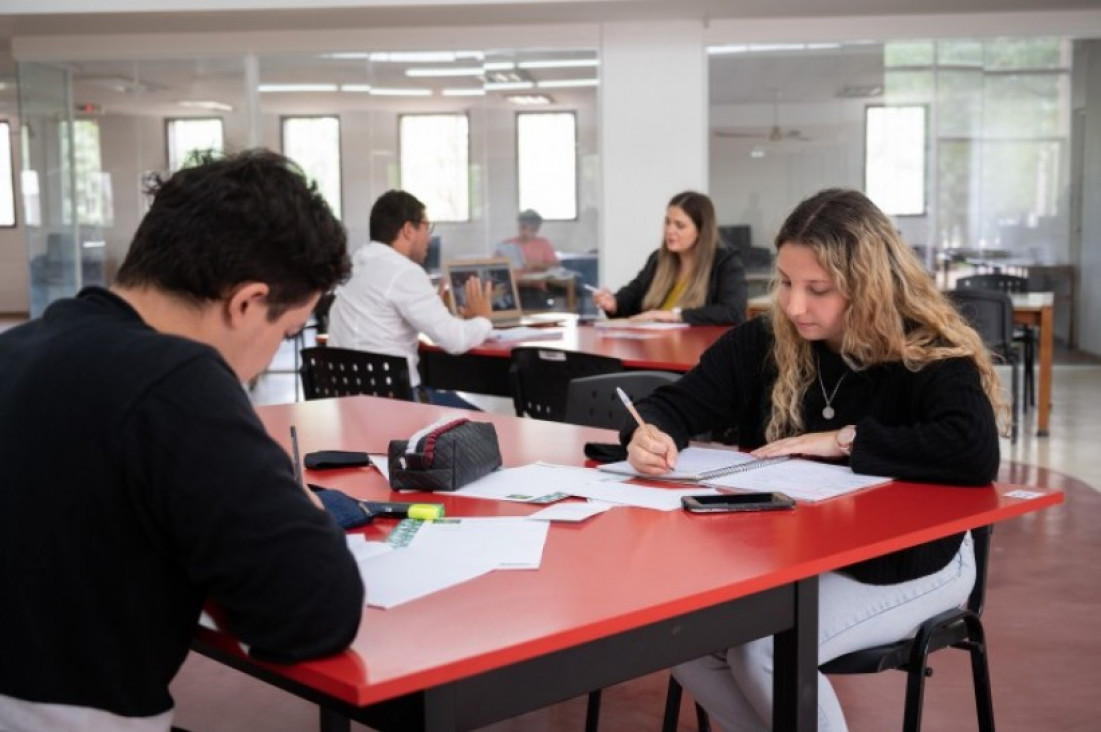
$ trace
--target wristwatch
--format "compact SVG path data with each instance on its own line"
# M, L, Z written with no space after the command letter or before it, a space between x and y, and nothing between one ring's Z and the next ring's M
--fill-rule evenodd
M838 430L835 441L838 448L845 456L851 455L853 444L856 434L856 429L855 425L846 425Z

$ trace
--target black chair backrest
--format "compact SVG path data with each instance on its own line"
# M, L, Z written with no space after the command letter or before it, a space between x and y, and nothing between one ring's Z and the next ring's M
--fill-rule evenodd
M352 395L374 395L411 401L413 397L407 360L402 357L334 347L311 347L301 349L302 363L300 370L304 395L307 400Z
M659 386L673 382L680 378L678 374L662 371L625 371L621 373L604 374L573 379L568 387L564 421L573 424L614 429L620 429L631 417L615 391L617 387L622 388L633 401L638 401Z
M974 289L995 290L1007 293L1029 293L1028 279L1022 277L999 273L990 273L988 274L978 274L958 279L956 283L956 289Z
M976 330L988 349L1006 358L1011 358L1013 331L1013 305L1009 295L1000 290L977 289L958 289L947 293L967 322Z
M534 347L517 347L512 349L509 376L514 405L517 416L529 416L550 421L564 421L569 384L573 379L601 374L623 372L623 365L619 359L585 353Z

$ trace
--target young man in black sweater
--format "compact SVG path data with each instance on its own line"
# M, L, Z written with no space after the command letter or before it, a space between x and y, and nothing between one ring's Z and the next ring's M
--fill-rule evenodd
M0 433L6 475L0 495L0 626L6 629L0 660L0 730L83 729L168 730L173 712L167 686L184 660L204 602L211 602L236 636L260 659L290 661L338 652L349 644L359 627L365 591L340 529L294 479L288 455L265 432L240 385L263 370L282 340L303 326L319 296L348 276L345 232L317 192L286 158L258 149L185 169L157 185L152 206L140 224L112 289L87 288L74 298L57 301L38 319L0 335Z

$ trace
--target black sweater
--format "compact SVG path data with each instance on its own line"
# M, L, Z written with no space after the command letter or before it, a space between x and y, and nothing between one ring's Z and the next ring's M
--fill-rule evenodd
M129 717L151 717L172 707L167 687L187 653L204 599L221 606L235 635L260 659L291 660L333 653L347 646L357 631L363 613L363 586L341 530L325 513L312 506L294 479L287 453L266 434L234 373L214 348L154 331L123 300L102 289L87 289L76 298L54 302L41 318L0 335L0 440L4 469L0 503L0 627L6 629L0 656L0 693L29 701L90 707Z
M883 364L860 372L848 372L833 398L834 418L826 421L821 413L825 403L820 386L812 384L803 401L806 432L833 430L850 423L858 426L850 463L857 473L887 475L907 481L973 485L987 484L995 478L1000 459L995 416L973 363L966 359L947 359L912 373L900 363ZM710 430L736 428L741 449L751 450L765 444L764 432L770 412L770 393L778 374L771 356L773 339L767 317L759 317L725 334L703 354L699 364L676 383L662 387L637 404L642 417L671 435L680 447L686 446L690 436ZM889 584L925 576L943 568L957 551L963 535L957 535L847 567L844 571L859 581L874 584ZM847 369L842 359L819 342L814 344L826 387L830 392ZM620 437L625 445L634 429L626 426Z
M744 268L739 253L720 246L716 252L710 275L707 297L703 306L682 310L681 316L684 322L694 325L735 325L744 322L747 303L747 288ZM643 268L633 280L615 293L617 307L615 315L619 317L628 317L642 312L642 301L654 278L658 262L659 251L655 250L650 256Z

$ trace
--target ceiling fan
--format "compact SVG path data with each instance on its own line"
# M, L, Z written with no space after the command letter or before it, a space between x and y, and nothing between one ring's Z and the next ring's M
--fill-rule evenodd
M767 132L744 132L718 129L714 131L714 136L722 138L733 138L766 139L774 143L786 140L809 141L814 139L804 135L801 130L783 128L779 125L778 116L779 91L774 89L773 112L773 125Z

